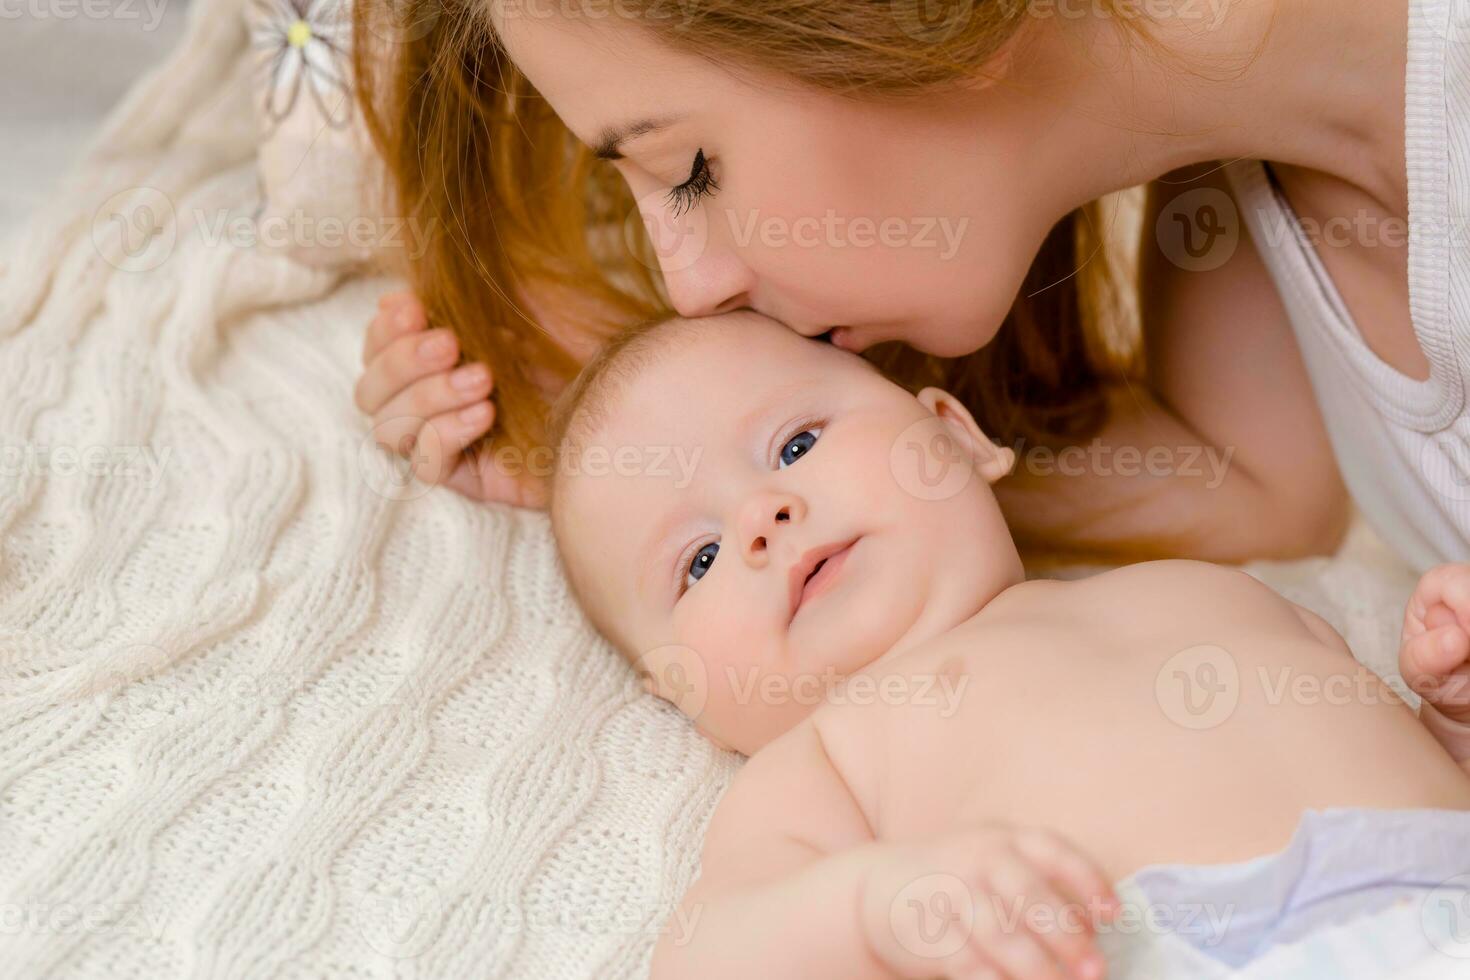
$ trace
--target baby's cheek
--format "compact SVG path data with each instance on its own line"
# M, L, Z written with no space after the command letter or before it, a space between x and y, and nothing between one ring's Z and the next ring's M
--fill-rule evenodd
M701 596L697 586L685 599L678 612L678 641L697 657L697 666L691 680L703 686L703 705L698 720L712 735L742 751L789 726L783 715L791 708L786 702L784 678L770 676L772 664L780 663L783 639L770 616L761 616L761 604L712 587Z
M697 630L688 644L698 650L710 668L743 670L761 661L763 652L769 648L771 638L759 635L757 624L760 620L747 609L742 613L740 603L710 603L709 613L702 617Z
M680 603L674 614L674 634L676 642L686 647L697 656L700 667L712 678L757 662L768 643L756 635L756 617L741 598L717 587L719 582L695 585Z

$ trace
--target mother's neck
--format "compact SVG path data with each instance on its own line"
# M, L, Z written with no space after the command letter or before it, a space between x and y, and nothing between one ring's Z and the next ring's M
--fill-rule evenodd
M1081 201L1146 181L1189 164L1218 159L1260 158L1326 172L1364 189L1395 210L1403 206L1404 72L1409 0L1154 0L1130 5L1156 15L1137 24L1144 36L1121 29L1115 20L1095 14L1096 0L1022 0L1036 11L1011 53L1005 83L987 88L991 109L1032 114L1043 112L1053 121L1043 132L1035 159L1060 161L1072 169L1056 177L1087 185L1072 188Z

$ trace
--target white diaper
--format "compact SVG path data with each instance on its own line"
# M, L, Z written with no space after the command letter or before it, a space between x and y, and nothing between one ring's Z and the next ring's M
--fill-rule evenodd
M1116 886L1126 909L1113 924L1100 927L1099 942L1108 960L1112 980L1175 980L1224 977L1295 978L1470 978L1470 811L1333 809L1306 813L1285 850L1235 865L1160 865L1143 868Z

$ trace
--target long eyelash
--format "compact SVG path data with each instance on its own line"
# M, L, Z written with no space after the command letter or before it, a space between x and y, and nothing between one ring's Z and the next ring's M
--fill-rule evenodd
M676 600L684 595L689 589L688 578L692 568L692 563L698 555L701 549L713 541L695 541L680 557L676 565L677 574L676 591Z
M718 189L718 185L701 149L696 154L689 179L669 190L667 198L669 206L673 209L673 216L677 217L693 206L702 197Z
M780 451L788 442L798 434L809 429L825 429L831 420L824 416L808 416L791 423L782 430L783 434L778 437L778 441L774 442L772 448L770 465L775 469L779 461Z

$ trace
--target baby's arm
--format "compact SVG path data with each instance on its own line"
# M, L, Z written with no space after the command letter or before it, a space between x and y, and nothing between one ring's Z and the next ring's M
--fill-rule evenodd
M876 846L863 814L827 758L814 726L806 724L752 756L736 777L710 822L702 855L700 876L685 896L677 923L693 923L687 936L666 930L654 954L653 978L755 976L768 980L781 976L885 976L868 954L858 928L856 897L866 863Z
M1029 931L1026 916L1007 925L999 919L1017 903L1049 906L1054 920L1089 923L1088 915L1110 915L1116 902L1105 876L1053 834L982 825L913 842L877 842L859 805L828 756L820 731L807 723L749 760L720 804L706 837L700 878L689 891L674 924L688 930L667 929L654 954L653 978L784 977L893 977L1099 978L1104 967L1090 928Z
M1426 727L1470 774L1470 663L1470 564L1447 564L1432 569L1422 577L1406 609L1400 655L1400 672L1407 684L1424 698L1419 715Z

